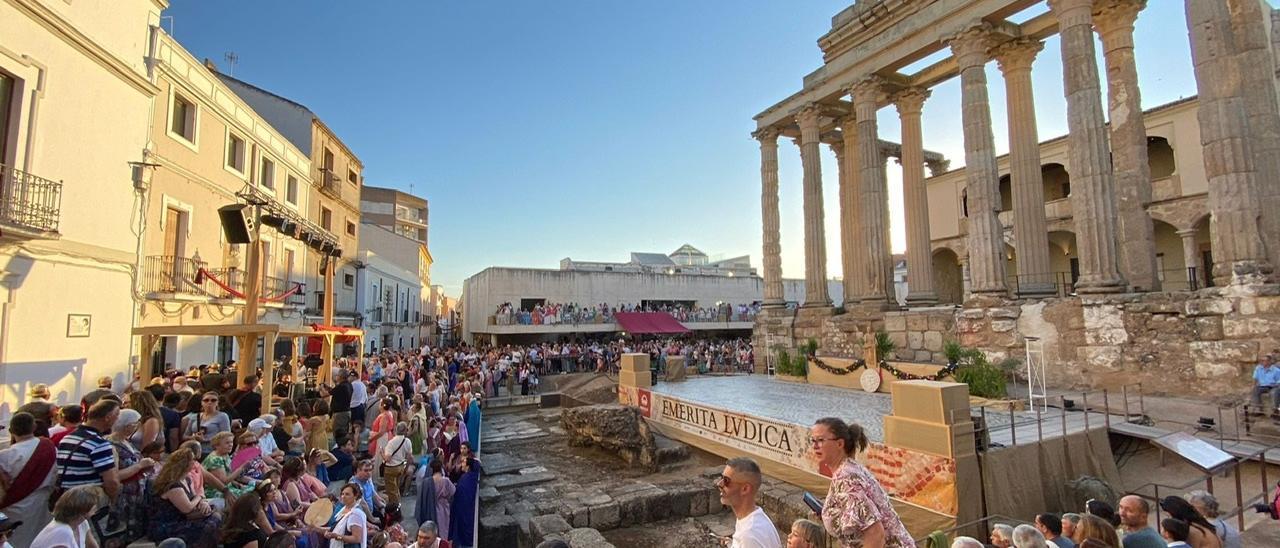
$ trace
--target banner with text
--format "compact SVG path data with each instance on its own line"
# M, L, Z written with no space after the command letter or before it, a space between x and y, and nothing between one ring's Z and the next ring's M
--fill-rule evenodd
M830 471L820 470L809 443L809 426L780 421L710 406L641 388L619 385L619 403L637 407L647 419L724 445L804 471L829 476ZM892 496L947 515L956 516L955 465L953 460L940 456L872 443L858 460L872 471L887 492Z

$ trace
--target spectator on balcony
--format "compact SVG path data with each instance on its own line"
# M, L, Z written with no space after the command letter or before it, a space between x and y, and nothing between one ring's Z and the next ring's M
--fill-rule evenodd
M1251 396L1251 402L1259 414L1276 414L1280 409L1280 366L1275 365L1275 356L1267 353L1255 367L1253 374L1254 385ZM1262 396L1270 393L1270 407L1263 407Z

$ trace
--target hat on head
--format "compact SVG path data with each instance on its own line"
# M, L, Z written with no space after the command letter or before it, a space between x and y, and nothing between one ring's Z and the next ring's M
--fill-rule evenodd
M42 383L38 383L31 386L29 393L29 396L33 398L39 397L44 398L48 398L50 395L50 391L47 385Z
M334 455L329 451L322 450L314 447L308 454L308 459L318 456L323 464L327 466L334 466L338 461L335 455Z
M6 514L0 512L0 532L8 532L22 525L24 522L9 518Z
M103 376L98 379L98 384L99 388L111 388L113 383L112 377L108 376Z
M217 363L213 363L208 366L208 371L211 372L218 372L221 368L221 366Z
M253 431L270 430L271 426L264 420L260 418L258 418L250 421L248 425L248 430Z
M258 417L257 420L260 420L266 423L269 427L274 425L278 418L275 414L265 414Z

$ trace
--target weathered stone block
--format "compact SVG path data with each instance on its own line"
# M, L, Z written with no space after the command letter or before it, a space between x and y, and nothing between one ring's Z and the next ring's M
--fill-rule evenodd
M907 344L906 348L914 350L923 348L923 333L916 331L909 331L907 334Z
M690 494L689 507L688 515L692 517L699 517L708 514L708 491L704 489L694 489Z
M1232 312L1233 307L1230 300L1223 298L1211 298L1209 299L1200 299L1188 301L1185 306L1187 316L1222 315Z
M572 528L560 515L554 514L533 517L530 521L530 535L534 544L539 543L549 535L561 533L569 531Z
M1231 363L1213 362L1196 362L1194 369L1196 377L1201 379L1232 378L1238 375L1239 371L1237 367Z
M590 507L590 527L600 530L608 530L616 528L620 525L620 507L615 501L598 506Z
M914 352L913 361L926 363L931 362L932 358L932 353L926 350L918 350Z
M1263 337L1272 335L1280 332L1280 322L1267 317L1254 316L1250 317L1241 317L1233 315L1227 315L1222 318L1222 332L1225 337L1230 338Z
M888 335L889 337L894 343L897 348L907 348L907 334L904 332L890 332Z
M928 315L928 330L942 332L949 331L954 323L954 319L950 315L934 314Z
M669 517L674 518L681 518L689 516L690 501L692 498L692 487L676 488L669 492L669 508L670 510Z
M885 315L884 320L885 326L884 330L887 332L904 331L907 329L907 317L902 313L890 313Z
M582 507L578 507L573 509L572 519L571 522L574 527L590 527L590 508L584 506Z
M620 508L620 527L627 527L648 522L647 517L644 513L645 510L644 497L643 493L630 493L616 497Z
M719 491L713 488L707 489L708 495L708 499L707 514L710 515L717 514L721 512L725 509L724 505L721 503Z
M570 548L615 548L615 546L607 541L599 531L593 528L576 528L563 534L562 538L569 544Z
M1202 341L1215 341L1223 339L1223 316L1200 316L1191 318L1194 331L1196 338Z
M1238 300L1238 308L1240 313L1245 315L1262 314L1280 313L1280 297L1270 296L1262 297L1243 297Z
M909 331L924 331L928 329L928 316L924 314L915 313L917 314L910 314L906 316L906 329Z
M1258 354L1258 343L1250 341L1191 341L1189 345L1192 357L1197 363L1204 362L1253 362L1257 360Z
M502 515L498 516L486 516L481 518L479 538L479 545L486 546L517 546L520 529L516 520L513 516Z
M987 310L987 317L994 319L1017 319L1020 314L1020 308L1014 307L994 307Z
M938 352L942 350L944 343L944 338L941 331L933 330L924 332L923 337L923 347L927 350L934 352Z
M670 516L670 496L666 491L660 490L656 490L652 492L646 492L644 499L644 513L647 522L660 521Z
M998 333L1004 333L1013 331L1017 325L1017 321L1013 319L1003 319L999 320L992 320L990 325L991 331Z
M1078 348L1078 354L1088 367L1096 369L1113 370L1119 369L1122 364L1122 359L1120 347L1114 346L1082 346Z

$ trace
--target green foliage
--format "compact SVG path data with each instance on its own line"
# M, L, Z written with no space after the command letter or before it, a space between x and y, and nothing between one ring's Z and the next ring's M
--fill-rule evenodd
M948 364L959 363L964 354L964 349L956 340L949 340L944 344L942 352L946 358Z
M969 385L970 394L981 397L995 399L1001 399L1007 397L1007 387L1008 371L1013 369L1019 361L1011 358L1002 361L1000 365L992 365L983 352L974 348L964 348L956 344L955 348L959 357L956 361L959 366L954 375L957 381ZM944 348L945 354L950 348Z
M802 351L793 357L787 348L780 345L775 347L776 358L775 369L776 374L792 376L806 376L807 365L805 355Z
M816 354L819 344L817 340L813 338L809 338L806 342L805 346L803 347L805 351L804 353L811 356Z
M896 345L886 332L882 331L878 331L875 336L876 355L879 360L888 360L893 354L896 349Z

